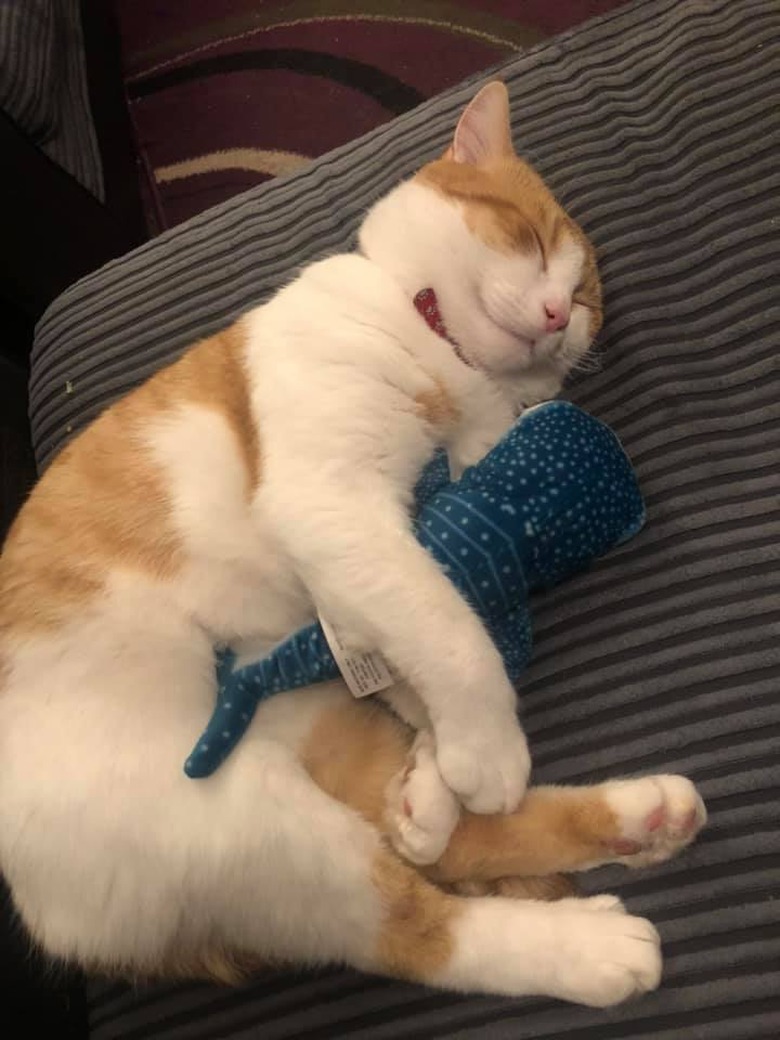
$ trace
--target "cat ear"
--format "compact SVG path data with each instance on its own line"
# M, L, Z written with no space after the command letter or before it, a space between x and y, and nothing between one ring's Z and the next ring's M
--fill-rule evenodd
M499 81L492 81L482 88L469 104L461 116L456 129L452 144L445 156L457 162L475 165L488 161L513 155L514 151L512 144L508 95L505 85Z

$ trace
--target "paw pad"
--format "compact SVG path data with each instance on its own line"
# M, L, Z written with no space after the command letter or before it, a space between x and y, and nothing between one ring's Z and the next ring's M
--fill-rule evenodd
M620 834L606 842L611 852L629 866L640 866L664 861L672 856L691 841L707 820L705 807L694 785L683 776L661 775L605 784L606 799L616 816Z

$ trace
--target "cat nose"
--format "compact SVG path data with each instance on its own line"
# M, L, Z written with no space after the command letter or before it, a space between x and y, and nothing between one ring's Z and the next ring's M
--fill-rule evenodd
M544 308L546 319L545 326L545 330L550 333L563 329L568 325L570 314L569 308L563 303L549 301L544 304Z

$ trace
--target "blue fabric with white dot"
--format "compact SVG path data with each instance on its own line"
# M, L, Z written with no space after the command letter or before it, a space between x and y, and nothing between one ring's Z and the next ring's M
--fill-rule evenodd
M437 453L423 472L415 491L417 510L414 533L483 620L502 656L510 678L516 682L530 661L532 646L528 593L560 583L615 546L633 537L642 528L646 513L634 471L616 435L606 425L566 401L551 401L526 411L496 447L457 481L450 483L446 455ZM294 634L263 659L238 668L231 650L220 650L217 655L217 705L205 731L185 764L185 773L194 779L210 776L239 742L261 701L276 693L334 678L340 673L318 623Z

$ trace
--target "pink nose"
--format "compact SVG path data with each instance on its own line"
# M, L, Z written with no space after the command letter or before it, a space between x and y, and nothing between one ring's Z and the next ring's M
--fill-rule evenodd
M544 308L546 317L545 330L551 333L563 329L568 325L569 319L569 309L564 305L556 303L546 302Z

